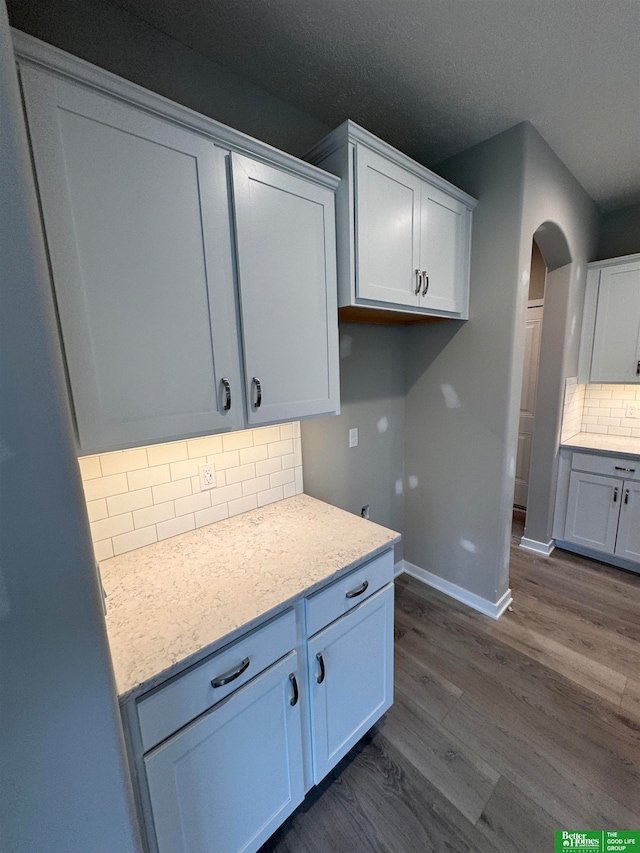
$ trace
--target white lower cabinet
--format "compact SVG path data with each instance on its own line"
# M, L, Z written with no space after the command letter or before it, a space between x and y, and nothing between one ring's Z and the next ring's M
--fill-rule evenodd
M568 480L565 518L556 537L561 545L576 546L576 550L600 558L629 569L640 570L640 463L634 459L589 453L573 453ZM558 495L561 500L562 478L560 474L558 484Z
M150 852L156 853L254 853L303 800L307 789L319 782L393 703L393 552L389 549L305 599L300 597L293 607L144 695L124 711L142 814Z
M365 602L308 640L308 654L314 782L318 783L393 703L393 585L388 585Z
M293 652L147 755L145 764L159 853L235 853L255 851L302 801L305 793L302 764L301 706L297 684L298 674L297 654Z

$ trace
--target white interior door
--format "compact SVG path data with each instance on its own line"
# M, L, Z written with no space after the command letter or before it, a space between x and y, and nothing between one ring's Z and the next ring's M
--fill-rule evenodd
M538 379L538 371L543 313L543 306L527 307L525 342L525 352L521 398L518 440L516 463L516 476L514 498L514 504L526 508L528 491L531 448L531 444L535 414L535 403Z

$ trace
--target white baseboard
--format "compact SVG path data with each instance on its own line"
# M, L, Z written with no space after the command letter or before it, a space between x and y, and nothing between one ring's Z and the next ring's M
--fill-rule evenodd
M549 556L555 548L555 541L553 538L546 543L524 537L522 537L519 547L524 550L544 556Z
M460 602L492 618L497 620L512 602L511 589L507 590L498 601L494 603L434 574L407 561L403 560L396 564L396 569L402 564L401 571L430 586Z
M404 564L404 560L400 560L394 564L394 578L398 576L404 572L405 571Z

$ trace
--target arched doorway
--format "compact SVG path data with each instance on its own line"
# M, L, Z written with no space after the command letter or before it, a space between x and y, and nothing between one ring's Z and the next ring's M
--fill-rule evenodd
M565 234L559 226L552 222L545 222L533 233L533 238L540 251L547 269L537 385L535 396L535 418L532 432L526 518L524 534L520 546L537 553L548 554L554 548L551 537L557 473L557 460L560 436L565 380L575 366L568 361L572 347L566 345L577 336L576 319L571 316L571 289L574 273L571 255Z

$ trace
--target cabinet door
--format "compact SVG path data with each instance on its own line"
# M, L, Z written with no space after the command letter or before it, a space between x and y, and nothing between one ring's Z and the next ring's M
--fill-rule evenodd
M615 545L622 488L622 480L573 471L570 478L564 539L568 541L593 549L613 554Z
M382 301L395 305L417 307L419 300L416 271L419 267L420 213L420 195L422 182L417 177L363 146L357 145L356 150L355 190L356 204L356 294L359 299Z
M640 483L628 480L623 482L623 488L618 529L615 551L616 556L635 561L640 562Z
M339 383L335 231L335 200L333 192L303 179L234 153L232 163L237 250L248 419L250 425L339 412Z
M224 154L202 136L112 98L29 66L22 68L28 122L81 450L90 452L236 428L242 425L230 226ZM231 411L224 410L223 378L231 382Z
M465 283L468 279L468 243L470 236L470 212L463 204L435 187L423 184L421 199L421 222L420 267L424 272L423 284L419 303L421 308L463 314L466 301L464 297Z
M308 643L309 679L311 695L311 706L314 780L316 785L393 703L393 585L391 584L311 638Z
M640 262L601 270L597 305L590 378L591 382L640 383Z
M297 654L292 653L146 756L145 764L159 853L254 853L304 798L301 728L301 698L292 706L296 694L289 675L297 673Z

